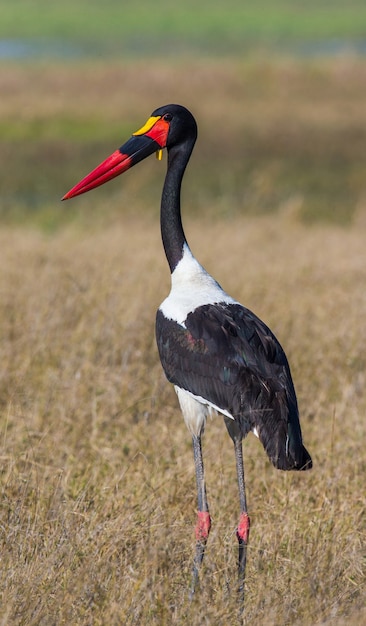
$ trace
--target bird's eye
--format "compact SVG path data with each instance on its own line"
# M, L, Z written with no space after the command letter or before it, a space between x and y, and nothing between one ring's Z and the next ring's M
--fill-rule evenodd
M165 121L170 122L172 119L172 115L170 113L166 113L163 118Z

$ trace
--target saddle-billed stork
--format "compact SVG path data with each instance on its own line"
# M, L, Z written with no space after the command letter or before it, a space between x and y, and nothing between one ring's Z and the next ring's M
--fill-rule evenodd
M181 220L180 197L182 179L197 137L197 124L191 113L183 106L171 104L156 109L143 127L132 135L130 139L68 192L63 199L68 199L90 190L112 179L155 152L161 157L162 149L167 148L168 162L161 203L161 229L162 239L171 274L171 291L158 310L156 318L156 338L161 361L167 378L175 387L185 422L192 436L198 498L198 517L195 530L196 540L191 596L194 592L203 558L211 524L205 485L201 440L208 414L213 411L222 415L229 434L234 444L240 503L240 516L237 532L239 547L238 571L239 575L239 599L243 605L247 545L249 534L249 519L246 500L242 446L242 439L251 431L258 437L275 467L284 470L306 470L312 467L311 457L303 445L298 413L297 401L286 355L273 333L257 316L226 293L198 262L188 246Z

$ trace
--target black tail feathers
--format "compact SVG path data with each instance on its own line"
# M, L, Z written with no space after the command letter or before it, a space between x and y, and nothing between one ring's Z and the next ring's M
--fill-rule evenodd
M286 453L286 451L277 452L276 454L271 454L269 450L266 450L269 457L273 464L277 469L286 470L304 471L312 468L312 460L310 455L304 446L301 443L301 448L296 451L296 456Z
M264 429L259 432L259 437L265 449L270 460L277 469L286 470L304 471L312 468L312 459L306 448L302 445L301 432L299 429L293 429L289 426L287 434L284 429L279 429L270 435Z
M304 471L312 468L312 460L310 455L305 447L301 444L301 450L299 450L295 458L291 457L291 456L287 458L288 462L288 466L283 469Z

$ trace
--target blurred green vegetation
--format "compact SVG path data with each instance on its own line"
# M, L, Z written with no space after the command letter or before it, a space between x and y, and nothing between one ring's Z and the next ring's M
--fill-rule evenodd
M84 175L127 139L155 107L173 99L187 105L195 112L199 126L199 137L183 186L183 210L185 214L199 214L211 219L247 214L262 214L283 210L293 212L304 222L325 221L348 225L357 209L363 206L366 193L365 171L366 167L366 66L362 60L345 59L340 63L262 61L196 65L195 69L185 63L155 64L151 72L148 63L134 62L109 66L87 62L74 64L72 70L63 64L3 64L2 85L5 97L0 105L0 129L2 140L0 156L0 219L8 223L36 223L44 228L55 228L71 219L86 219L89 224L95 220L115 218L120 213L142 211L157 215L165 167L151 159L103 187L62 206L58 199Z
M187 0L183 3L172 3L165 0L157 0L152 4L146 0L141 0L131 3L115 0L98 1L94 0L64 0L61 4L43 0L16 0L3 0L1 8L0 38L55 40L73 42L86 53L97 55L111 52L142 56L149 53L187 53L191 50L220 55L249 49L258 45L268 45L339 39L364 39L366 28L366 5L362 0L334 1L325 0L304 2L300 0L261 0L255 3L243 3L238 0L230 0L224 3L218 0L198 2Z
M31 42L40 47L35 59L27 46L18 60L2 60L0 67L0 189L0 220L13 223L23 222L56 227L68 219L72 211L58 210L58 198L88 171L125 140L153 109L170 100L184 104L195 112L201 132L184 188L184 211L218 217L283 210L294 211L303 221L325 220L347 225L365 200L366 78L364 58L345 53L329 59L311 57L318 44L325 55L329 45L341 46L348 41L362 45L366 31L366 4L356 0L349 2L266 0L250 5L235 1L173 4L159 0L152 5L145 0L130 3L107 0L103 3L83 0L52 3L41 0L2 1L0 35L5 47L12 42ZM121 210L157 211L164 170L151 162L124 177L72 204L76 213L83 216L83 207L87 204L89 222L102 203L105 219ZM55 60L47 43L55 44Z

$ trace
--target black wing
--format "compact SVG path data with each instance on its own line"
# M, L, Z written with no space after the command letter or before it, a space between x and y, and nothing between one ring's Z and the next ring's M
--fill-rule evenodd
M156 327L157 343L162 364L168 380L179 387L205 399L219 408L228 412L240 423L243 435L255 428L264 447L273 464L280 469L308 469L311 465L311 458L303 446L295 392L286 356L281 346L269 328L249 310L239 304L218 303L201 306L188 315L184 327L172 320L167 319L159 309L157 314Z

